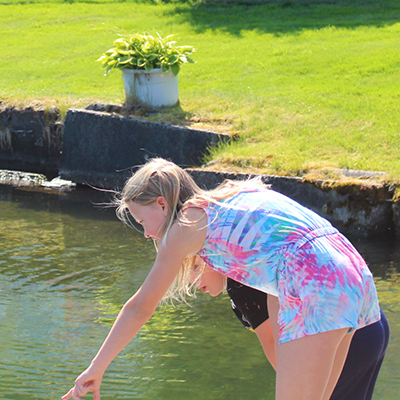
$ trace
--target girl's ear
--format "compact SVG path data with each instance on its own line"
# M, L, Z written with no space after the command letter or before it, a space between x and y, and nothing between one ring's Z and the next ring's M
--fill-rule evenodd
M166 215L168 212L168 207L166 199L164 197L160 196L161 197L158 197L156 201L157 203L157 205L159 205L165 213Z

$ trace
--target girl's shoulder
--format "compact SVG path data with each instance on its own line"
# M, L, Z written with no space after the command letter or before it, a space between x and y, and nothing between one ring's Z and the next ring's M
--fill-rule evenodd
M198 205L189 204L184 207L180 213L180 216L188 218L192 220L193 219L197 220L197 217L203 217L205 214L204 208L208 207L205 204L203 207Z
M198 228L202 228L207 225L207 217L205 209L207 205L202 206L195 204L187 203L178 214L178 220L181 225L192 225Z
M188 220L196 219L204 215L204 214L213 219L214 214L219 214L228 210L242 209L253 208L254 205L267 202L271 200L270 195L277 193L265 186L264 187L248 188L244 187L242 190L231 193L224 193L225 196L197 196L187 201L184 205L179 215L180 216L187 216Z

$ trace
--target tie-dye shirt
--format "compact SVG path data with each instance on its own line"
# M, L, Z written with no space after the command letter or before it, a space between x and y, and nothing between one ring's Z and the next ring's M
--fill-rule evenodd
M283 195L272 190L260 190L240 193L230 198L225 199L216 204L211 204L205 208L208 219L207 236L203 249L199 252L199 256L217 271L237 281L270 294L277 296L277 271L289 251L297 247L309 237L315 237L329 233L338 232L328 221L298 203Z
M348 240L335 229L328 221L289 198L272 190L267 189L239 193L216 204L211 203L204 207L208 220L206 240L203 249L197 254L211 267L234 280L279 298L278 322L280 326L280 343L313 334L335 329L348 328L350 332L379 320L380 315L378 299L372 275L365 262Z

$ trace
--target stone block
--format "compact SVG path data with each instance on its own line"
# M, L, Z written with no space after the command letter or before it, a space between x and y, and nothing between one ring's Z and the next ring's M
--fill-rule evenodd
M4 109L0 114L0 134L2 138L2 144L0 147L0 168L4 169L17 170L28 172L35 172L44 174L51 179L58 174L58 167L60 152L60 146L62 135L62 129L56 129L55 119L59 118L59 113L53 109L48 112L44 110L37 110L30 108L20 110L12 108ZM4 139L7 134L7 144Z
M269 184L271 188L291 198L330 221L336 228L346 235L362 238L385 235L393 235L395 231L392 206L393 189L389 186L384 184L358 183L348 184L344 182L316 181L317 182L306 181L301 178L276 176L262 175L264 183ZM187 170L202 189L212 189L227 179L237 179L242 180L247 179L253 175L191 169ZM400 216L395 222L400 226ZM400 211L396 210L399 216Z
M61 162L60 167L60 177L78 183L109 189L120 188L136 167L145 163L149 158L160 157L170 160L183 167L191 167L200 165L203 156L210 147L222 140L228 140L229 136L210 132L189 129L184 127L164 124L123 117L95 111L72 109L67 112L65 120Z

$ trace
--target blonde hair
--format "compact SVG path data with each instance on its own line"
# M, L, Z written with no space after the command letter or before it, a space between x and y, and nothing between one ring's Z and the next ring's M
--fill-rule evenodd
M179 167L175 164L161 158L154 158L138 169L126 183L120 195L115 199L116 213L119 219L129 226L133 226L129 216L128 203L132 202L143 205L148 205L154 203L158 197L163 197L167 201L168 213L165 224L160 230L161 242L165 241L169 230L174 223L186 224L191 223L178 214L187 206L202 207L208 203L218 204L222 200L244 191L257 189L266 187L259 178L250 179L245 181L233 181L227 180L213 190L207 191L200 189L188 172ZM162 300L174 300L185 301L187 296L193 296L197 285L189 283L193 272L197 256L192 256L185 259L175 280ZM155 242L156 248L159 243Z
M154 158L138 169L130 179L126 182L122 192L116 201L117 205L116 215L127 225L131 225L128 207L129 202L132 202L143 205L148 205L154 203L158 197L164 197L167 202L168 208L168 214L166 224L162 229L161 237L165 237L165 235L177 218L179 212L187 200L202 192L188 173L173 163L161 158Z

